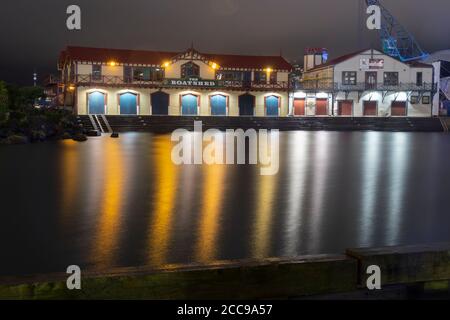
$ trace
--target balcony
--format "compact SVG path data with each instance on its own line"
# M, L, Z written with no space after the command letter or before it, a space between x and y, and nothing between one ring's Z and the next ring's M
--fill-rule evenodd
M147 88L172 88L181 89L186 88L213 89L247 91L270 91L274 90L279 91L287 91L289 88L289 82L264 83L252 81L226 80L215 80L191 79L164 79L159 81L157 80L139 80L117 76L108 76L94 77L90 75L77 75L73 82L79 86L97 86L124 87Z
M404 92L410 91L421 92L436 91L437 86L430 83L424 83L420 86L415 83L400 83L396 85L390 85L382 83L376 83L372 84L366 83L358 83L351 85L346 85L342 83L339 83L321 80L308 80L295 83L295 90L312 91L341 92L353 92L376 91L380 91L384 92L391 91L398 92L406 91Z

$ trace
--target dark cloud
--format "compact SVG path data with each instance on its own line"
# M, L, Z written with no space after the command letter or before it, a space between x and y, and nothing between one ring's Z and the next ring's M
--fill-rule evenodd
M13 0L0 3L0 77L10 81L31 82L32 69L36 68L41 75L55 70L56 61L59 51L68 44L89 46L165 50L184 50L193 42L198 50L210 52L256 54L278 54L281 50L286 57L292 60L300 59L306 46L328 47L332 57L368 46L379 46L376 34L365 32L358 23L358 0L162 0ZM450 47L449 24L450 0L383 0L384 5L411 31L426 50L431 52ZM83 18L83 30L79 32L70 32L65 29L66 9L69 4L81 5Z

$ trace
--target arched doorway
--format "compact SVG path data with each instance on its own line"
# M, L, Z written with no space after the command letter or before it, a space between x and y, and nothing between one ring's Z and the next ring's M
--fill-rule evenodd
M120 114L123 115L137 115L138 113L138 98L137 94L136 94L128 92L126 93L120 94L119 98Z
M214 116L226 116L227 114L227 97L223 95L218 94L210 97L211 115Z
M153 115L168 115L169 113L169 94L166 93L161 91L159 91L151 94L152 114Z
M186 94L181 97L181 109L182 115L197 115L198 111L199 102L199 98L197 95L191 94Z
M106 96L104 93L97 91L88 94L88 113L91 114L105 114L106 104Z
M246 94L239 96L239 115L242 116L253 116L254 114L255 100L255 96L254 96L250 94Z
M280 98L276 96L269 96L265 98L265 103L266 115L269 116L279 116L280 100Z

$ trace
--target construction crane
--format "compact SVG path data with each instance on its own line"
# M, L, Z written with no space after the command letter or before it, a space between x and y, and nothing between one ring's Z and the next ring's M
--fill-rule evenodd
M414 38L378 0L365 0L368 7L374 5L379 6L381 13L381 29L378 31L381 39L383 51L388 55L399 59L404 62L416 60L421 60L427 58L428 54L422 50L420 46Z

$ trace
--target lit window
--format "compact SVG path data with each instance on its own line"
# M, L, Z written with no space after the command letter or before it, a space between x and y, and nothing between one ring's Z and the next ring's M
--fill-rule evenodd
M260 84L267 83L267 72L261 71L256 71L254 77L255 75L255 82Z
M357 83L357 72L350 72L346 71L342 73L342 79L343 85L356 85Z
M194 77L199 77L200 75L200 67L194 63L193 62L189 62L187 63L182 65L181 68L181 77L185 79L185 78Z
M98 81L101 80L102 76L102 66L100 65L93 65L92 68L92 78L94 81Z
M398 72L385 72L384 75L384 85L391 86L396 86L399 84L398 77Z

